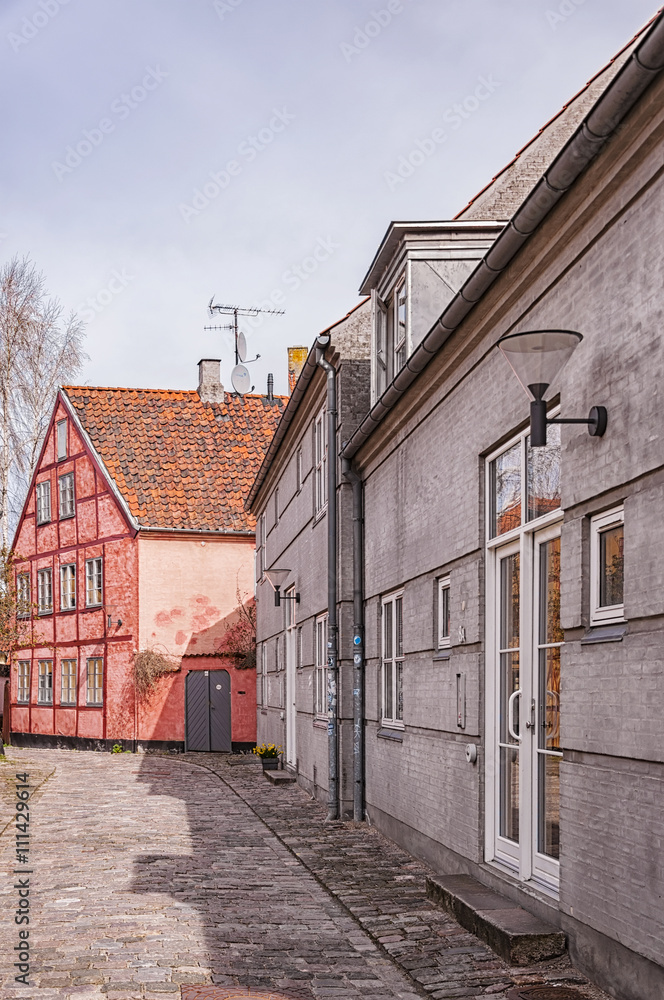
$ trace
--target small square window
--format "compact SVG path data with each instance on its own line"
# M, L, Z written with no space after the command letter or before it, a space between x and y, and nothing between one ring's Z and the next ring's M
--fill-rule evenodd
M591 624L597 624L624 620L624 508L620 507L591 519Z
M449 648L451 644L450 633L450 578L446 577L438 580L438 640L437 644L439 649Z
M56 423L57 453L57 461L61 461L67 458L68 453L67 442L67 419L62 419Z
M86 701L87 705L102 705L103 701L103 662L102 658L88 658L87 663L86 690Z
M17 702L23 704L29 703L30 697L30 669L31 665L30 661L18 661L18 675Z
M76 608L76 568L75 564L69 564L60 567L60 604L61 610L70 610Z
M30 576L29 572L22 572L17 575L16 595L17 605L17 617L22 618L26 618L30 617L31 607L31 595Z
M72 472L59 477L59 518L62 519L75 516L75 498L74 473Z
M38 612L41 614L51 613L53 609L52 584L52 572L51 568L46 568L38 571L37 575L38 585Z
M38 704L52 704L53 700L53 660L41 660L38 665Z
M51 521L51 485L49 479L37 484L35 489L36 495L36 516L37 524L44 524Z
M74 659L63 659L61 662L61 696L60 701L61 705L76 705L76 669L77 661Z
M86 561L86 607L102 605L102 558L94 558Z

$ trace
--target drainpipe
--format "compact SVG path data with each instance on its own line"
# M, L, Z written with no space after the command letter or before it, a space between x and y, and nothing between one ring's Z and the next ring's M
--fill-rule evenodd
M338 738L337 704L338 676L337 572L337 504L336 431L337 417L336 370L325 358L325 351L331 342L328 334L317 337L317 364L325 371L327 378L327 414L328 424L327 433L328 447L327 464L328 486L328 505L327 514L328 536L327 556L328 568L328 656L327 661L328 693L328 821L339 819Z
M363 610L363 498L362 481L353 468L350 460L342 458L342 471L345 478L352 484L353 506L353 711L353 779L354 783L353 804L353 820L361 823L364 818L364 633Z

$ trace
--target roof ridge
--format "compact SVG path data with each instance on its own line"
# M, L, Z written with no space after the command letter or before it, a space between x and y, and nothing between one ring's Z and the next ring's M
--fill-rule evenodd
M76 390L115 392L150 392L163 394L166 393L198 395L197 389L166 389L135 387L109 386L69 385L63 385L60 388L65 391ZM267 394L263 393L249 393L239 396L231 391L226 393L227 396L233 398L267 398ZM273 394L273 398L280 399L287 399L290 397L286 394Z
M477 192L459 212L453 217L453 221L460 219L483 194L489 190L502 175L514 165L525 151L558 119L577 101L602 74L606 72L625 51L631 47L663 11L664 7L661 7L636 33L633 37L616 52L559 110L537 131L491 179L481 190Z

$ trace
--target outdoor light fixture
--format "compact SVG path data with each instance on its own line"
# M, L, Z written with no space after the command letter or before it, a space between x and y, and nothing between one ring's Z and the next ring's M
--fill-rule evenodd
M281 595L280 588L291 573L291 569L273 569L264 571L264 576L273 588L275 592L275 606L279 607L282 601L293 600L299 604L300 602L300 594L290 595Z
M498 341L498 346L530 399L530 447L545 447L547 442L547 425L552 423L587 424L590 436L603 436L607 425L607 409L603 406L592 406L588 418L547 418L544 395L559 374L582 339L582 335L578 332L562 330L539 330L506 335Z
M111 614L107 614L107 626L109 630L114 626L120 627L122 625L122 621L119 617L116 622L113 622Z

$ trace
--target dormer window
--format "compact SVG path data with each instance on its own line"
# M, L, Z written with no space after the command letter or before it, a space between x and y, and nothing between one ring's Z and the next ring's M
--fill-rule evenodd
M408 355L408 307L406 274L402 273L397 283L383 302L376 292L372 292L373 300L374 365L374 398L379 398L404 365Z

